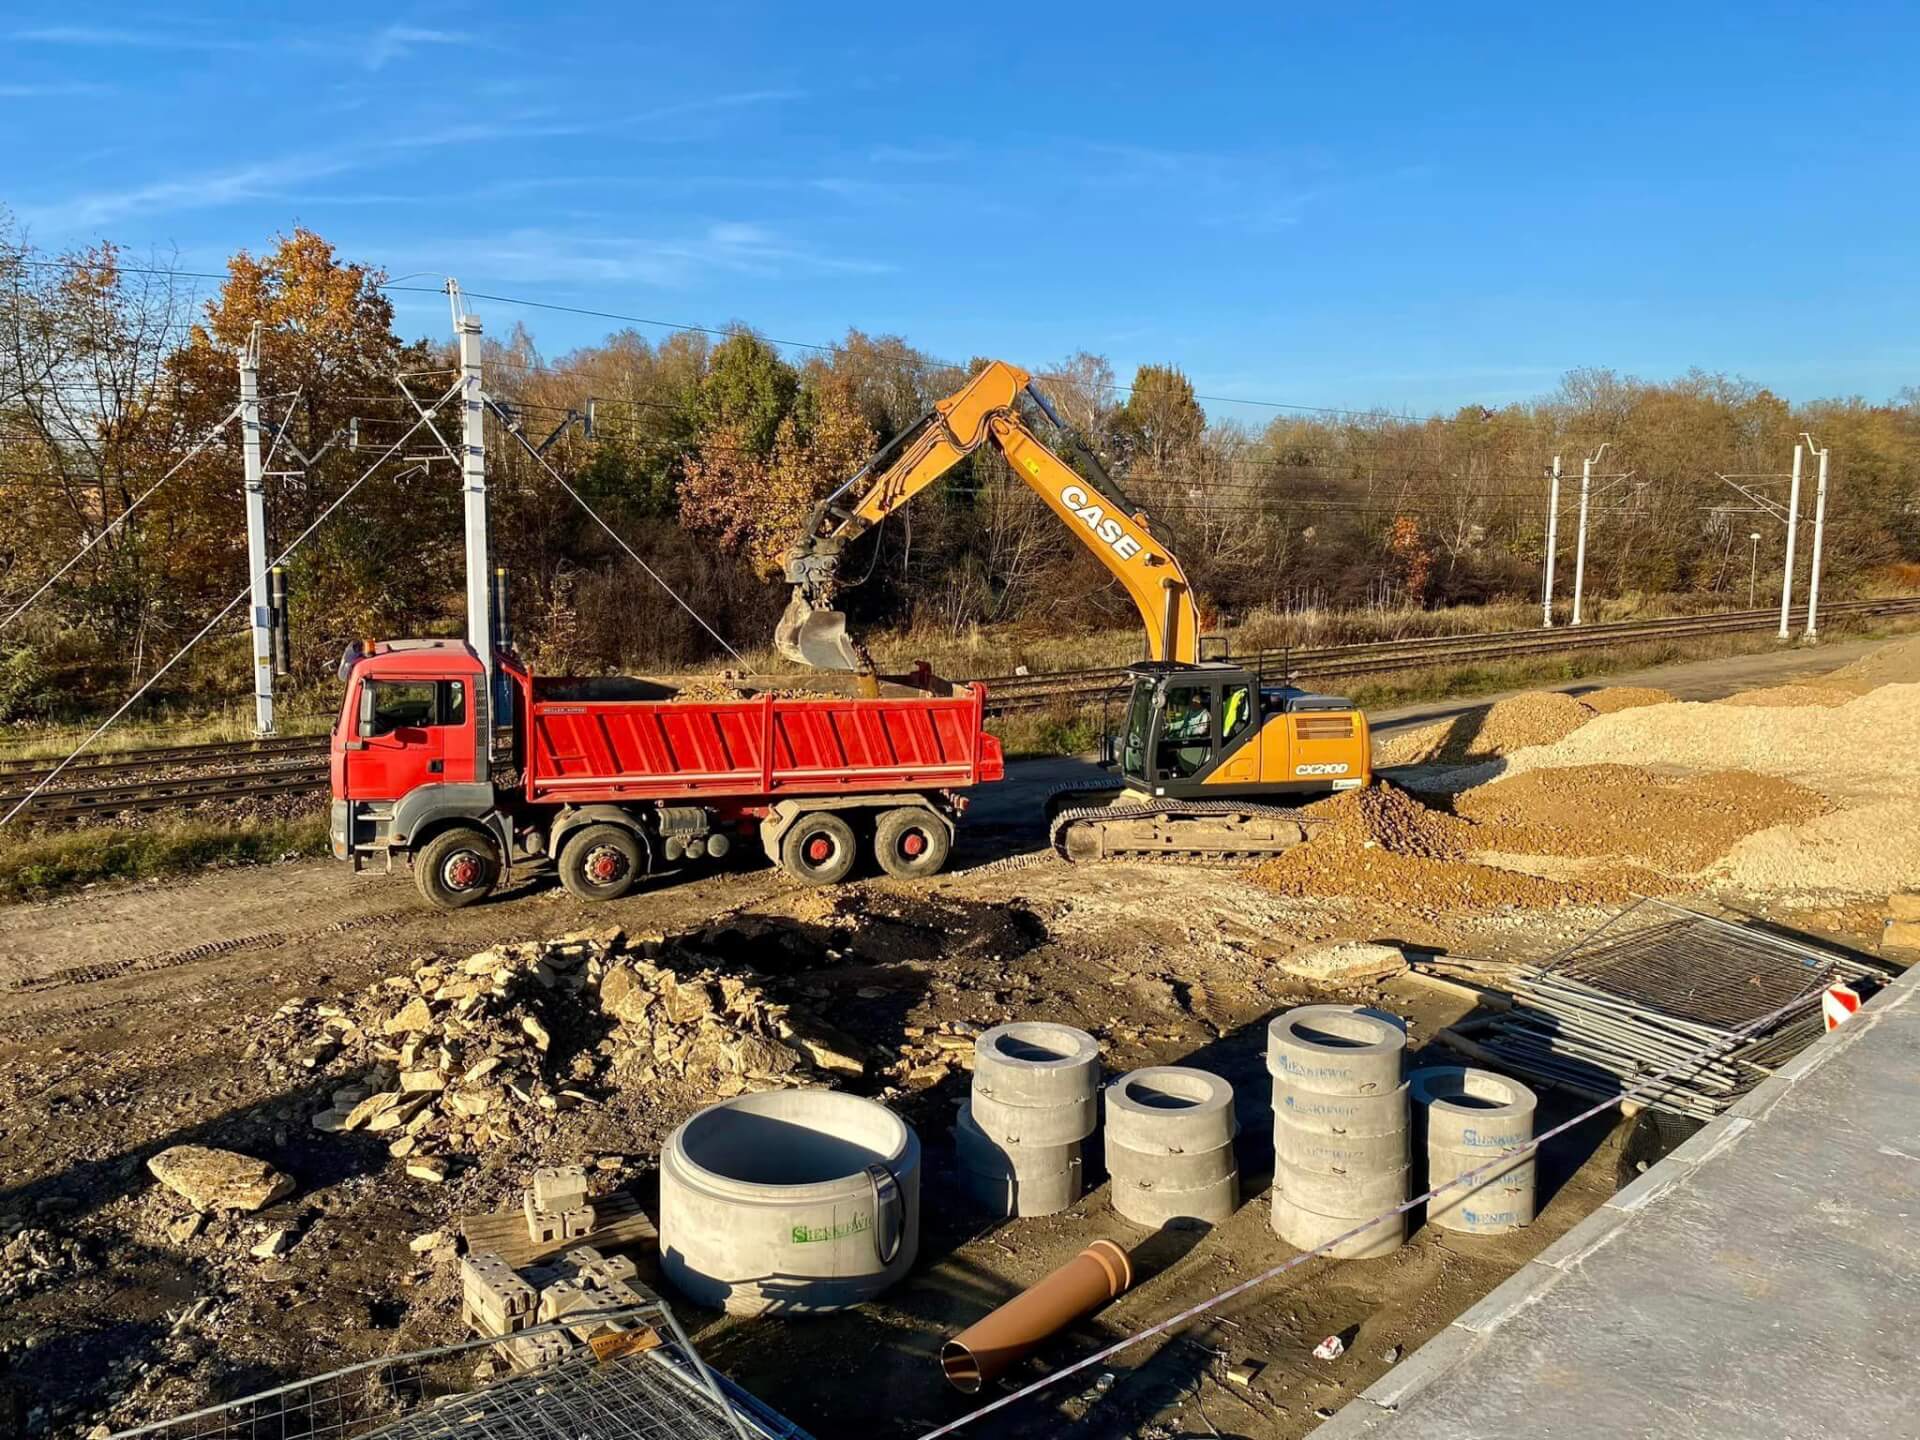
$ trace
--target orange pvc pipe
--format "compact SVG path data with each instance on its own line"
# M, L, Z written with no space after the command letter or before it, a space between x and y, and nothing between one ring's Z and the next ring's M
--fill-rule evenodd
M960 1390L974 1394L1067 1325L1105 1305L1129 1288L1133 1279L1128 1253L1112 1241L1098 1240L1072 1259L947 1342L941 1352L942 1373Z

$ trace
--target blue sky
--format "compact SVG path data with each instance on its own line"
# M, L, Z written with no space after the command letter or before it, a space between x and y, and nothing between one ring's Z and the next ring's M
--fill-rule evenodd
M468 288L691 323L743 320L780 339L831 340L849 327L897 333L942 356L999 355L1036 368L1082 347L1109 355L1124 379L1141 360L1180 363L1205 394L1321 405L1430 409L1527 397L1582 363L1664 378L1694 365L1748 376L1798 399L1855 392L1877 400L1920 380L1918 7L1909 4L1373 5L923 7L708 3L697 5L360 5L8 5L0 19L0 200L49 247L106 236L205 270L299 222L394 274L456 274ZM523 317L548 353L600 338L606 322L482 305L495 334ZM409 333L445 330L441 304L408 295L400 314ZM1209 407L1259 422L1257 407Z

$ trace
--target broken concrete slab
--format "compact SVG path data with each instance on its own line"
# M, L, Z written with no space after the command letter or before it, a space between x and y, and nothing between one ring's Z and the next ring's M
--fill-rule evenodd
M234 1152L196 1145L179 1145L160 1152L148 1161L148 1170L161 1183L202 1210L252 1213L294 1193L295 1180L263 1161Z

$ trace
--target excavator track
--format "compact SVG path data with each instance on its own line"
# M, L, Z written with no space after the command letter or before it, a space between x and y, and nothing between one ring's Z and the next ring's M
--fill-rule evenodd
M1066 788L1049 797L1050 841L1055 852L1073 864L1118 859L1197 864L1240 864L1257 862L1304 842L1319 828L1317 822L1302 819L1297 809L1288 806L1226 800L1166 800L1141 797L1136 802L1081 805L1071 803L1076 796L1102 794L1121 798L1115 786L1093 785Z

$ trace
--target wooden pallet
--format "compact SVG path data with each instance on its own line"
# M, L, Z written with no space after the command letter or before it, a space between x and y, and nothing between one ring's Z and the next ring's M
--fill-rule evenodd
M629 1192L621 1191L593 1200L597 1226L588 1236L543 1243L532 1240L523 1210L462 1217L456 1222L470 1253L484 1251L498 1255L515 1270L556 1258L567 1251L586 1244L604 1252L624 1250L655 1250L658 1243L658 1230Z

